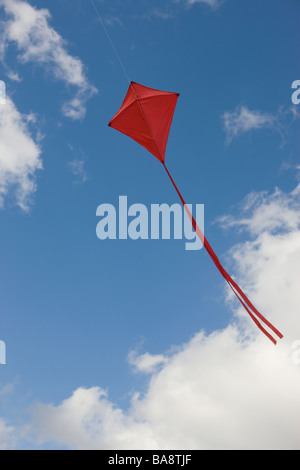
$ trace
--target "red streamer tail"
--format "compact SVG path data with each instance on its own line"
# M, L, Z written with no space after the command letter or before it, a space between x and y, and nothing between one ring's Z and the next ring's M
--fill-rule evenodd
M266 326L276 335L282 340L283 336L253 305L238 285L223 267L214 251L197 224L192 214L186 204L180 192L166 166L163 161L163 165L177 193L192 224L193 228L219 271L226 281L240 302L259 329L275 344L277 343L276 339L263 327L262 323Z

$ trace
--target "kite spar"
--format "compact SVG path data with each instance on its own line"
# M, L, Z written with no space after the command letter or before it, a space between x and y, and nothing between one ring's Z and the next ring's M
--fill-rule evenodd
M110 121L109 126L128 136L144 147L160 161L165 169L179 197L197 235L217 268L247 312L260 330L275 344L278 342L266 328L267 327L276 335L281 339L283 336L253 305L238 285L231 277L222 265L217 256L193 217L171 175L165 163L165 153L170 129L175 109L179 95L178 93L167 92L149 88L134 82L130 82L129 88L122 105L120 109Z

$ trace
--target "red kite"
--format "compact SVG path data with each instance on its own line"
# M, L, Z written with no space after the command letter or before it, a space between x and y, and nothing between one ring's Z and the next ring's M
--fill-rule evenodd
M145 148L159 160L163 165L181 201L194 229L217 268L247 312L258 327L275 345L276 343L274 337L262 326L261 322L277 335L280 339L284 337L253 305L241 289L222 266L218 258L194 219L165 164L165 153L170 129L179 94L170 92L161 91L146 87L135 82L131 82L127 93L121 108L111 120L109 126L119 131L133 139Z

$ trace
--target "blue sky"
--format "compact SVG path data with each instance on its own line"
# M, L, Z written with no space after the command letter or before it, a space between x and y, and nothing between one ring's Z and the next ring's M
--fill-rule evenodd
M106 126L122 102L129 85L89 0L32 1L1 0L0 79L6 83L7 103L0 108L0 243L1 259L0 338L7 346L7 365L0 365L0 433L3 448L60 448L181 447L210 448L243 446L246 441L254 448L259 447L254 432L245 427L247 412L228 441L220 439L217 429L225 425L224 416L211 413L211 439L193 433L191 421L184 424L191 430L181 441L160 432L156 412L163 404L153 390L163 385L162 377L170 377L171 364L177 364L182 382L168 382L178 394L177 408L185 409L190 398L180 392L183 383L198 391L194 406L202 411L194 424L200 429L207 411L200 397L213 398L221 367L228 372L228 384L234 385L240 376L256 377L255 364L260 363L257 379L265 393L265 405L270 388L277 385L275 376L264 378L275 363L290 386L278 392L277 399L291 404L285 411L282 435L267 427L269 437L262 441L265 447L299 447L299 438L290 439L295 430L292 406L296 399L295 384L299 385L299 366L291 365L292 343L300 338L297 310L300 301L296 282L300 274L294 261L299 253L299 219L297 207L299 195L299 110L291 101L293 81L299 79L299 4L296 0L156 1L94 1L131 80L155 88L180 93L167 147L166 162L187 203L205 205L205 235L229 271L238 278L266 316L282 330L287 339L276 349L259 335L228 294L224 282L205 251L185 251L184 240L99 240L96 236L96 209L102 202L117 205L119 196L126 195L130 204L178 203L177 196L159 162L139 145ZM80 417L76 437L58 432L66 405L83 417L88 402L105 430L88 436ZM102 411L120 409L124 420L109 428ZM189 359L196 338L201 367ZM294 301L280 313L277 309L284 297ZM179 364L192 371L191 376L181 376ZM193 383L191 377L202 377L205 383ZM226 403L233 418L240 414ZM137 428L140 422L147 423L147 430ZM126 443L116 438L121 429ZM267 410L261 428L269 422ZM218 367L212 358L223 357ZM172 422L165 418L164 423L172 430ZM281 245L286 257L278 255ZM229 374L227 358L233 364ZM63 425L71 426L66 416Z

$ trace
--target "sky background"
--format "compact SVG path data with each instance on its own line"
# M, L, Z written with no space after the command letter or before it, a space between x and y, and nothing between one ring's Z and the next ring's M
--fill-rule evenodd
M118 196L127 195L129 204L178 203L178 197L159 162L138 144L107 126L124 99L129 84L89 0L0 0L0 79L6 83L7 101L0 109L0 339L6 343L6 365L0 365L0 449L171 449L300 448L299 412L300 358L299 283L300 279L299 152L299 108L291 102L293 80L300 80L299 33L300 3L296 0L151 0L94 1L130 79L153 88L180 93L167 147L166 164L188 204L205 204L205 234L228 271L233 275L260 311L285 335L276 347L261 334L227 291L224 281L205 251L185 251L185 240L99 240L96 235L96 208L103 203L118 205Z

